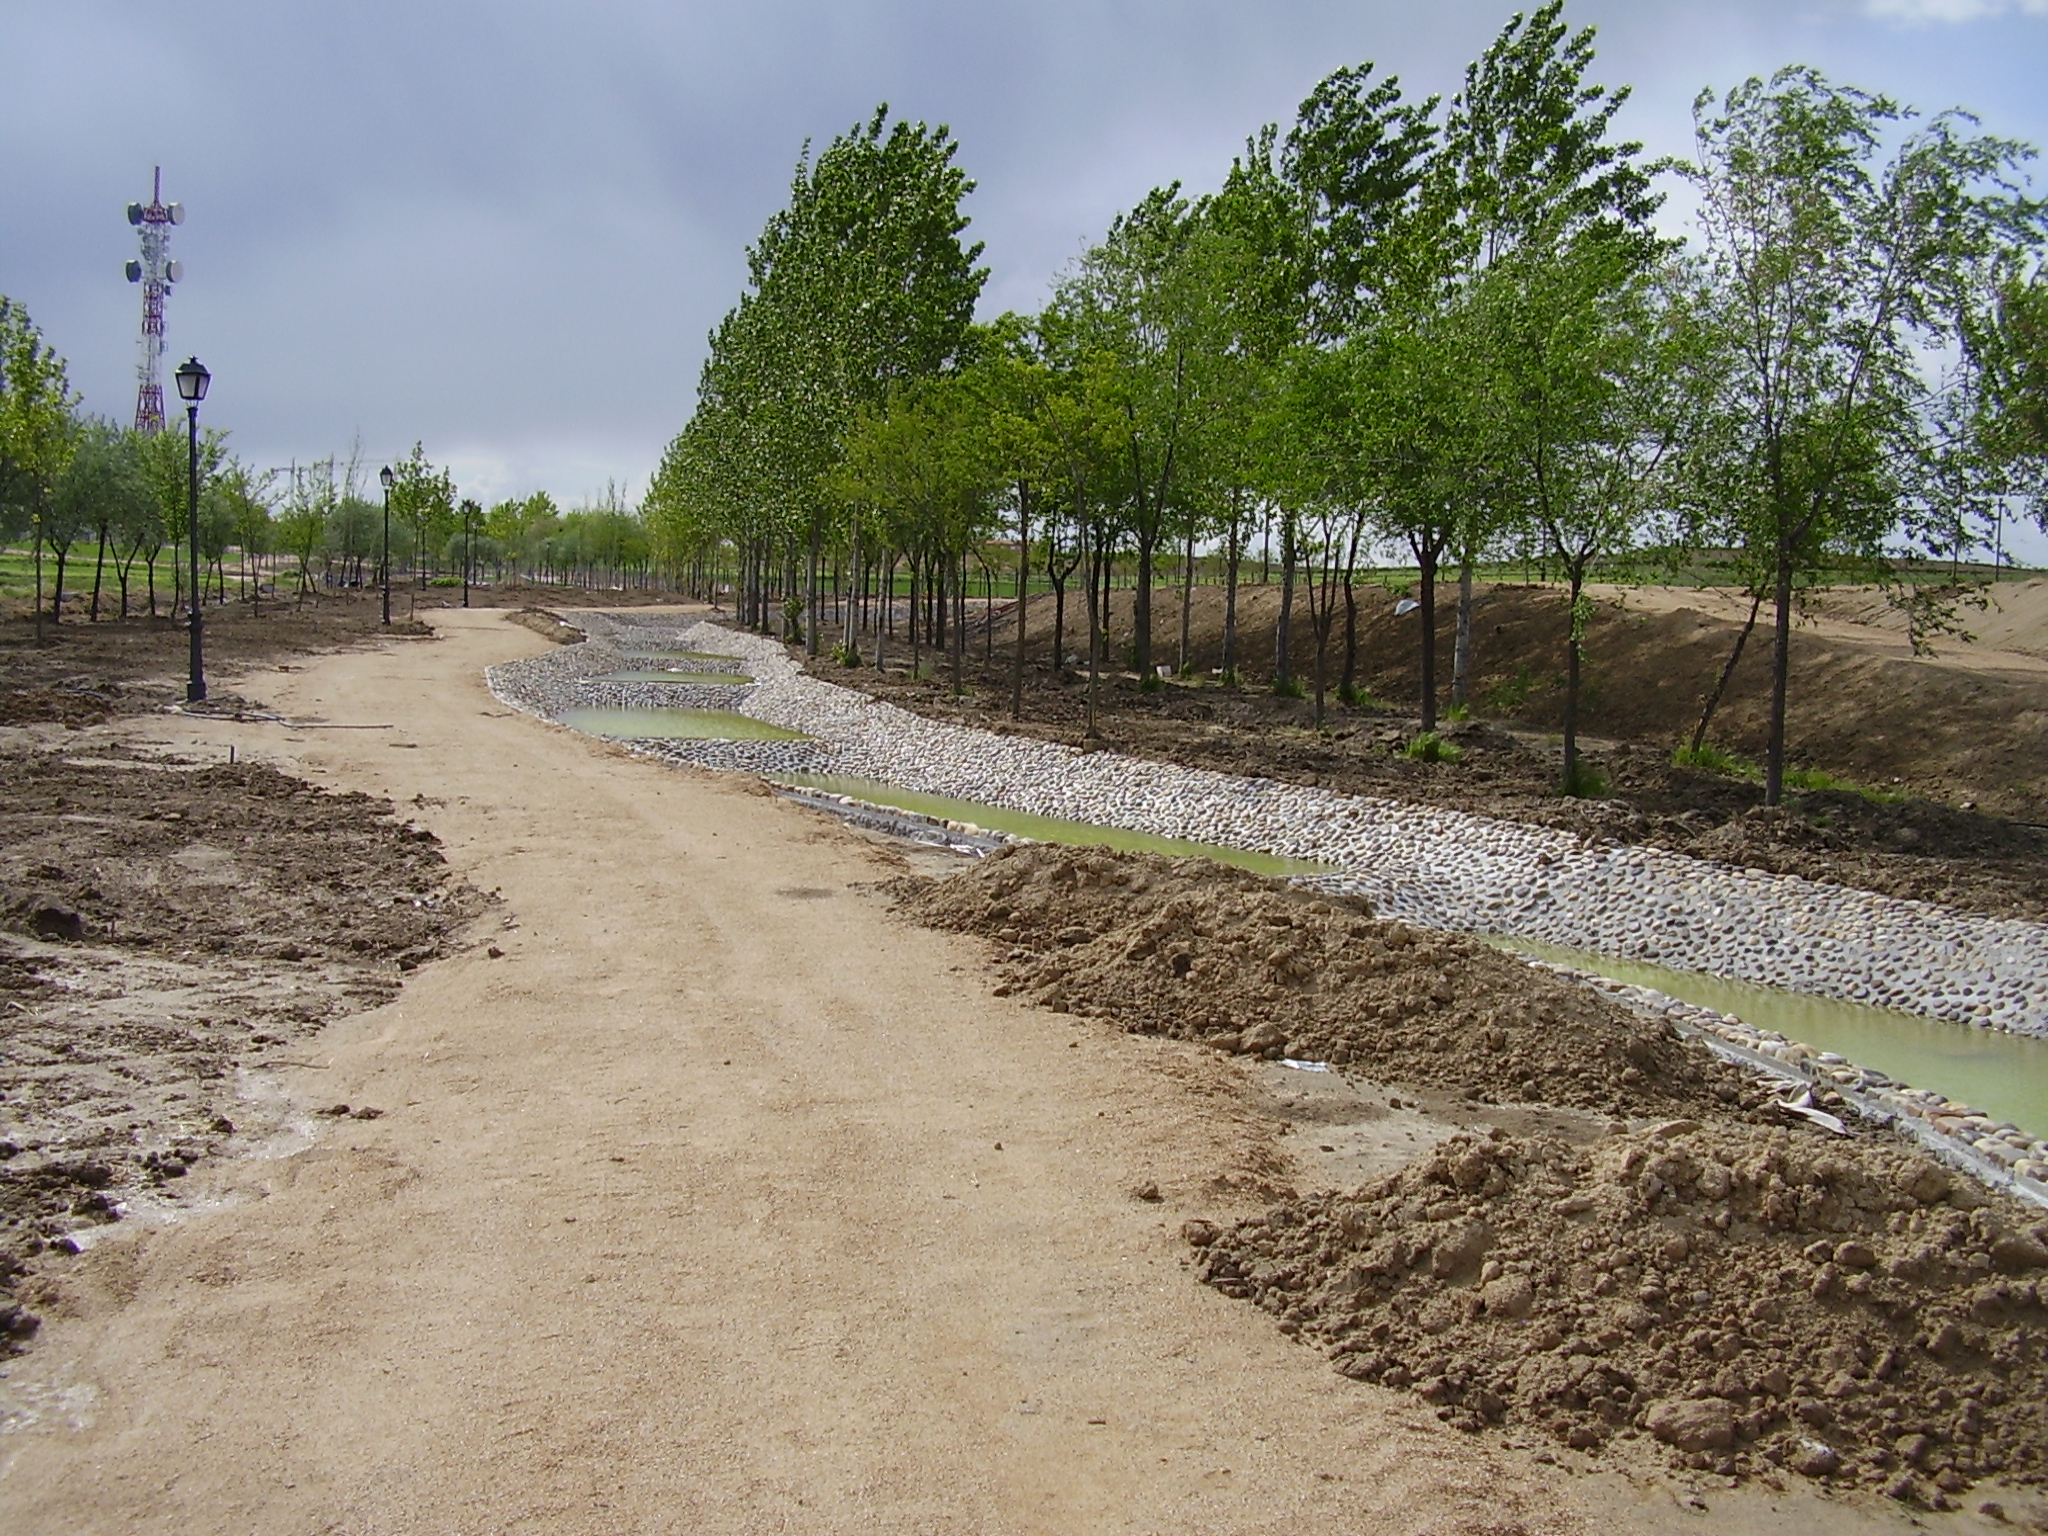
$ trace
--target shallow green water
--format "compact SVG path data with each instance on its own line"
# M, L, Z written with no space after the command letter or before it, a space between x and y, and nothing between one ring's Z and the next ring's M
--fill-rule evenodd
M1281 875L1321 872L1329 866L1236 848L1161 837L1137 831L1035 815L969 801L905 790L885 782L827 774L776 775L778 781L948 820L971 823L988 830L1054 843L1082 846L1105 846L1124 851L1154 852L1171 856L1200 856L1262 874Z
M565 710L556 717L558 722L589 734L626 739L808 740L801 734L741 714L724 711L662 707L641 708L586 708Z
M622 648L620 654L628 660L647 661L712 662L730 666L738 659L728 654L679 649Z
M755 680L749 675L729 672L713 672L655 669L619 671L601 675L592 680L618 682L647 682L685 684L738 686L750 684Z
M2048 1041L1929 1019L1903 1012L1793 993L1779 989L1517 939L1488 936L1490 942L1540 958L1664 992L1674 998L1736 1016L1753 1025L1884 1072L1913 1087L1933 1090L2019 1126L2034 1136L2048 1135Z

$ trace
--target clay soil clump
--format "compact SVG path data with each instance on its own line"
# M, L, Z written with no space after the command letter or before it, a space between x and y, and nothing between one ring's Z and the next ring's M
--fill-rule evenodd
M1784 1118L1767 1084L1609 999L1472 941L1373 918L1367 907L1198 860L1036 846L1003 851L951 879L906 885L903 910L926 925L983 935L998 944L999 988L1049 1008L1259 1057L1314 1058L1381 1085L1446 1090L1481 1112L1399 1171L1350 1191L1293 1195L1235 1224L1194 1218L1182 1228L1204 1282L1273 1313L1282 1331L1324 1352L1344 1376L1419 1395L1454 1426L1540 1436L1586 1453L1631 1449L1725 1477L1800 1475L1940 1508L1982 1477L2030 1484L2048 1476L2048 1229L2037 1212L1951 1172L1890 1132L1851 1121L1848 1136ZM1485 1116L1527 1127L1531 1105L1584 1110L1559 1133L1484 1125Z
M1361 898L1322 895L1203 860L1035 845L1002 850L960 875L913 891L908 914L930 926L982 935L1001 944L1002 987L1053 1010L1106 1019L1133 1031L1192 1040L1267 1059L1302 1058L1368 1071L1377 1079L1439 1088L1481 1101L1537 1103L1608 1112L1673 1113L1760 1096L1752 1080L1684 1041L1664 1022L1641 1017L1588 990L1471 939L1377 919Z
M1939 1506L1985 1475L2034 1484L2048 1471L2048 1363L2042 1356L2048 1229L2034 1213L1955 1179L1919 1154L1875 1140L1824 1140L1815 1132L1679 1122L1572 1146L1553 1139L1461 1136L1376 1186L1294 1200L1224 1231L1194 1225L1203 1279L1274 1314L1283 1330L1326 1351L1343 1375L1417 1393L1445 1420L1472 1431L1496 1424L1546 1433L1575 1448L1596 1449L1614 1437L1655 1443L1682 1466L1736 1476L1782 1469Z

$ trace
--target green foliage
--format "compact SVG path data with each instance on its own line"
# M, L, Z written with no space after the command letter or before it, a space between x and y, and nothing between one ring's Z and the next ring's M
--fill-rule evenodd
M1410 740L1402 749L1403 755L1409 759L1427 763L1457 764L1464 756L1462 748L1434 731L1425 731Z
M1271 690L1275 696L1298 699L1306 697L1307 689L1299 675L1290 677L1273 679Z
M1877 804L1898 804L1909 798L1904 791L1874 789L1816 769L1793 766L1786 769L1784 781L1788 788L1809 792L1835 792L1853 794Z
M1484 695L1484 701L1489 711L1496 714L1514 715L1525 707L1539 682L1527 664L1520 665L1512 677L1502 679L1489 686Z
M1471 718L1472 711L1469 703L1460 702L1449 705L1444 712L1444 716L1447 721L1454 723L1462 722Z
M1735 753L1707 741L1696 750L1688 744L1681 744L1673 753L1672 761L1677 766L1694 768L1752 780L1760 777L1760 771L1755 763Z

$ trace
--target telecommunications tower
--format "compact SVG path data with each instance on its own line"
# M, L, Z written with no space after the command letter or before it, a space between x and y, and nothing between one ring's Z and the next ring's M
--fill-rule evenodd
M182 204L163 204L161 197L161 167L156 167L151 203L130 203L127 209L128 221L140 231L141 258L126 263L127 280L142 286L143 306L138 369L139 383L134 426L137 431L152 434L161 430L165 423L160 363L164 352L164 303L172 285L182 278L182 264L167 255L170 229L184 221Z

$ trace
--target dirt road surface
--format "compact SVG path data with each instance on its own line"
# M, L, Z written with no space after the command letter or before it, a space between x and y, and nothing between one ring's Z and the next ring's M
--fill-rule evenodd
M185 1533L1114 1532L1523 1532L1700 1529L1705 1503L1718 1530L1904 1529L1905 1513L1770 1490L1691 1490L1537 1463L1530 1453L1440 1427L1415 1398L1347 1382L1257 1314L1192 1282L1178 1223L1244 1202L1213 1183L1273 1156L1231 1062L993 998L975 941L911 928L860 887L890 873L887 855L805 812L731 782L686 776L504 710L483 690L482 666L547 644L491 612L435 614L440 634L236 683L296 719L389 729L290 730L274 724L178 721L144 728L192 753L253 752L331 784L414 802L462 875L504 896L467 952L416 971L397 1002L328 1029L285 1083L309 1110L342 1102L384 1110L376 1121L327 1121L306 1150L212 1168L200 1211L173 1225L122 1224L72 1264L39 1342L0 1376L0 1526L14 1536L147 1530Z

